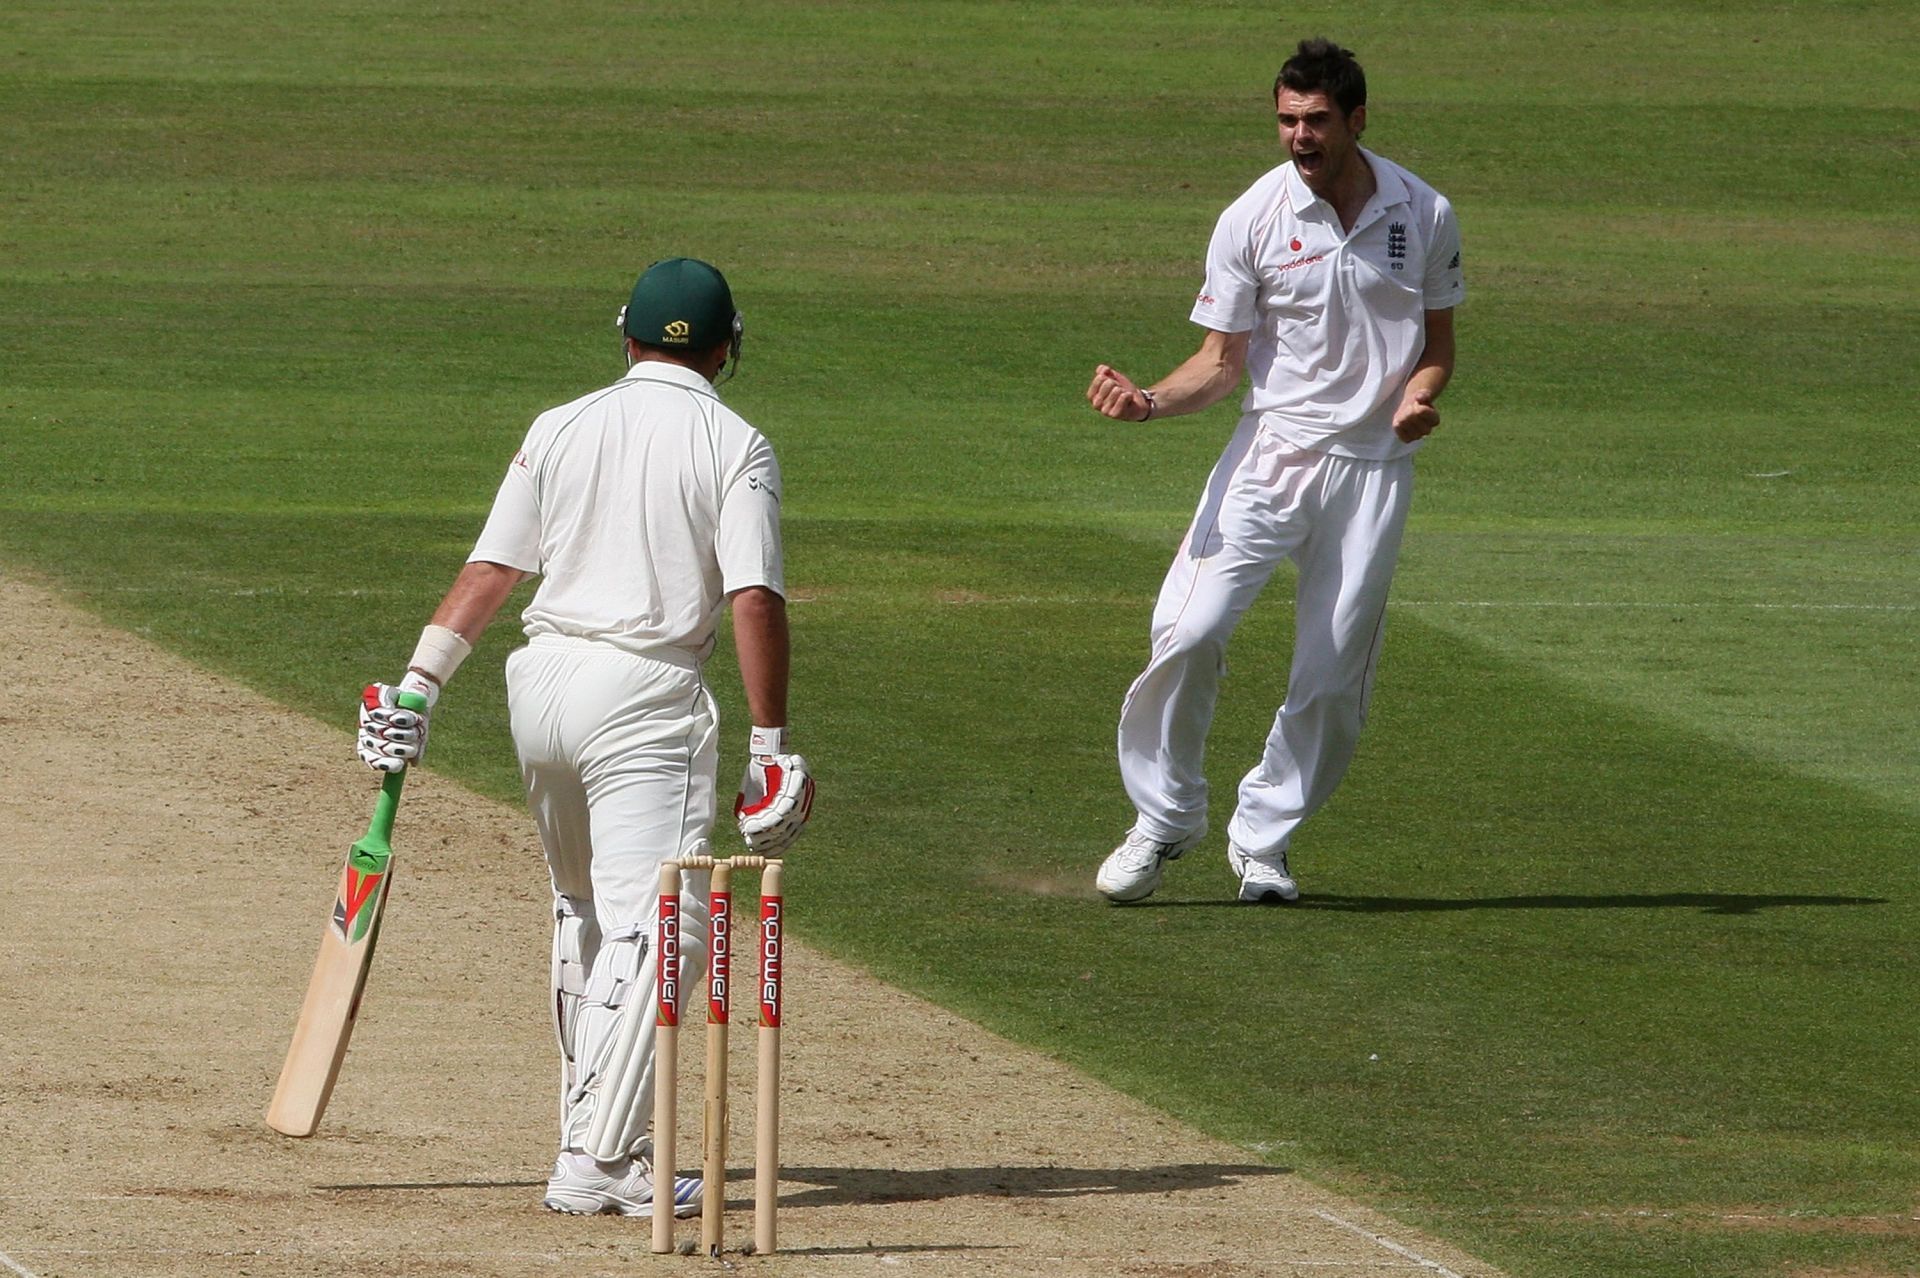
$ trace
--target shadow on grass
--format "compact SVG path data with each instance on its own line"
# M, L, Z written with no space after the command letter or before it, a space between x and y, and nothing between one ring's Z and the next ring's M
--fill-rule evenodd
M967 1197L1058 1198L1119 1194L1161 1194L1169 1191L1225 1188L1248 1177L1292 1174L1289 1168L1261 1165L1179 1164L1140 1168L996 1167L926 1169L783 1167L782 1180L804 1182L818 1187L781 1196L782 1207L918 1202Z
M1847 896L1710 893L1644 893L1591 895L1549 894L1475 898L1422 898L1304 893L1296 902L1265 908L1316 909L1361 913L1407 913L1509 909L1532 910L1696 909L1705 914L1752 915L1767 909L1828 906L1877 906L1891 904L1888 898ZM1252 908L1245 903L1229 899L1181 901L1173 900L1143 903L1129 908Z
M779 1254L785 1256L846 1256L960 1252L965 1253L1011 1249L1013 1244L906 1244L888 1245L875 1243L865 1246L780 1247Z

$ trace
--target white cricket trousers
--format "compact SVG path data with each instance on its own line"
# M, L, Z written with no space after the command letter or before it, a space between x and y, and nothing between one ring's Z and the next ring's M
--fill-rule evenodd
M562 1055L561 1106L562 1148L580 1150L597 1100L596 1067L604 1065L627 1005L643 1019L638 1049L649 1064L633 1106L627 1145L638 1149L651 1111L655 924L660 866L668 859L704 851L714 817L718 718L697 661L688 653L641 656L596 641L541 635L509 657L506 668L511 729L528 799L548 863L554 893L553 1010ZM705 963L706 874L690 872L683 881L683 952L687 966Z
M1228 833L1235 846L1258 858L1284 852L1296 828L1327 800L1351 763L1367 711L1389 589L1412 495L1412 457L1372 461L1299 450L1246 418L1214 468L1191 526L1163 583L1152 621L1152 656L1123 703L1118 735L1120 770L1143 832L1160 841L1183 839L1206 825L1208 788L1202 764L1229 638L1283 557L1297 564L1295 639L1287 691L1259 761L1243 778Z

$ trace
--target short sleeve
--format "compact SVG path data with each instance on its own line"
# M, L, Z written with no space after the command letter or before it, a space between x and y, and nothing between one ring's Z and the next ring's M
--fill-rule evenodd
M498 563L530 573L541 572L539 509L527 452L523 448L513 459L502 482L485 526L468 560Z
M729 595L748 587L763 586L785 597L780 521L781 475L771 444L763 437L756 435L737 466L733 468L721 497L716 549L724 593Z
M1217 223L1208 250L1204 281L1189 318L1193 323L1218 332L1237 333L1250 331L1255 327L1259 283L1252 256L1251 232L1239 202L1224 211Z
M1461 265L1461 237L1456 217L1450 203L1443 197L1436 197L1432 230L1428 238L1427 257L1423 286L1423 308L1429 310L1450 309L1460 304L1465 298L1464 280Z

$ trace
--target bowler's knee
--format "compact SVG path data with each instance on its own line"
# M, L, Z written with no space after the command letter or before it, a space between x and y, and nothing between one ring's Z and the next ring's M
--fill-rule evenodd
M1170 662L1194 662L1224 669L1226 649L1232 630L1232 618L1183 616L1156 630L1154 648L1156 660Z

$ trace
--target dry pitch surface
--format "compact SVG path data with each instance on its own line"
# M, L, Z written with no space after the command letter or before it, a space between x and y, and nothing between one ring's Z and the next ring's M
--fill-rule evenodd
M538 1205L551 1154L556 1056L546 1015L549 889L526 817L423 770L411 779L396 833L396 881L360 1027L322 1133L307 1142L276 1137L261 1122L346 847L363 829L376 784L351 756L346 692L339 725L318 725L98 623L10 572L0 583L7 889L0 903L7 964L0 1024L0 1273L45 1278L244 1275L451 1275L576 1278L722 1268L770 1274L1139 1275L1493 1275L1489 1266L1183 1127L1060 1066L796 944L791 950L780 1256L652 1257L646 1221L555 1216ZM751 1032L736 1033L731 1245L750 1238ZM698 1093L698 1028L683 1046L683 1092ZM694 1163L698 1126L689 1108L683 1164ZM790 875L804 881L804 844Z

